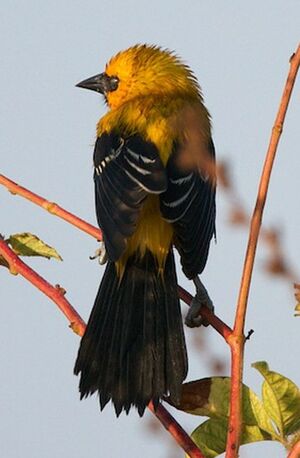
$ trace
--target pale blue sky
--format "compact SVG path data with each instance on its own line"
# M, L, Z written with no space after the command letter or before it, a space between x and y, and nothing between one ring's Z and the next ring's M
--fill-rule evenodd
M289 57L296 47L300 33L300 0L234 1L173 0L81 1L12 1L1 4L0 77L1 106L0 119L1 173L58 203L95 224L92 173L92 155L96 121L105 111L104 104L96 94L74 88L76 82L103 70L106 60L116 52L138 42L154 43L175 50L192 67L203 89L206 104L213 118L214 136L218 157L231 159L238 189L249 208L253 205L259 176L272 125L287 72ZM80 403L77 389L78 381L72 374L79 339L69 331L66 320L49 300L19 277L10 276L5 269L0 269L1 336L0 431L1 455L6 458L21 458L145 457L166 458L170 452L167 434L150 434L146 427L147 419L141 420L134 414L116 420L110 406L100 415L96 396ZM8 235L15 232L31 231L58 249L64 259L64 263L35 259L29 263L51 282L64 285L69 299L86 320L89 314L103 269L87 259L97 246L94 240L19 198L15 198L0 188L1 218L0 232ZM247 345L244 381L258 392L261 380L250 364L264 358L273 369L283 373L299 383L299 320L293 317L293 288L282 280L276 281L261 272L264 249L259 247L249 305L247 328L255 328L255 333ZM284 234L284 247L295 266L299 265L299 129L300 110L298 81L289 110L272 180L265 216L265 223L279 226ZM218 244L212 246L210 259L203 277L214 299L219 317L232 324L247 233L226 226L227 208L225 197L218 195ZM243 449L240 457L285 457L279 445L259 444ZM205 364L206 354L193 352L189 380L211 375ZM225 345L217 334L209 332L209 343L216 354L229 356ZM199 423L198 419L184 416L182 422L190 430ZM180 275L181 283L188 288L192 288Z

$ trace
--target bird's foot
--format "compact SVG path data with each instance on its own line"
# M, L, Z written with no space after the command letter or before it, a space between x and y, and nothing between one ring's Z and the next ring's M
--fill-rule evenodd
M208 307L214 313L214 308L213 303L206 289L198 276L193 280L196 287L196 294L192 301L187 315L185 319L185 324L189 327L198 327L202 325L207 326L209 325L207 320L201 316L201 310L203 306Z
M102 241L101 240L99 248L96 251L94 255L95 256L90 256L90 258L91 260L98 259L98 261L100 265L104 265L107 261L107 254L104 242Z

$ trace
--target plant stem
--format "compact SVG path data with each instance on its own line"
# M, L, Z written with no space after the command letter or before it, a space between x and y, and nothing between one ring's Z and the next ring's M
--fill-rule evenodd
M67 211L55 203L48 200L38 195L14 182L5 176L0 174L0 183L8 189L12 193L20 196L30 201L46 210L50 213L64 220L92 236L98 240L102 240L102 234L100 229L90 224L73 214Z
M228 342L229 337L232 335L232 329L228 326L220 319L210 310L205 306L201 310L201 314L220 335ZM192 302L193 296L183 288L180 286L178 286L178 291L180 299L184 301L188 306Z
M300 441L298 441L292 448L287 458L300 458Z
M251 220L249 236L240 289L236 312L233 334L229 339L232 357L231 372L231 386L230 411L226 452L226 458L237 458L240 444L242 429L242 401L241 392L243 371L244 343L244 329L250 285L257 245L261 224L263 212L267 196L268 188L273 165L287 110L293 87L295 82L300 62L300 45L296 52L290 59L290 68L278 111L272 131L271 136L261 177L256 203Z
M181 448L188 454L190 458L205 458L205 457L193 441L187 434L177 421L176 421L164 407L162 404L159 404L155 410L151 401L147 407L153 412L153 414L157 417L168 432L172 435L174 439Z
M0 240L0 253L3 257L8 262L10 269L13 274L17 273L21 275L28 281L41 291L55 303L70 322L70 326L75 333L82 336L85 330L85 324L81 317L64 296L61 288L53 286L49 283L20 259L7 244L4 240Z

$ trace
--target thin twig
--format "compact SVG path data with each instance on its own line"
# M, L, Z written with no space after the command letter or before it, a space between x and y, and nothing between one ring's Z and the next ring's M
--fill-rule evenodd
M229 422L226 453L226 458L237 458L240 444L242 429L242 406L241 389L243 370L244 338L244 328L248 298L254 262L258 238L260 230L263 212L266 200L272 168L276 153L293 87L295 82L300 62L300 45L296 52L290 59L290 67L289 72L280 104L273 128L260 182L255 208L252 216L248 244L244 264L234 326L233 334L229 339L232 357L231 372L231 387L230 410Z
M292 448L287 458L300 458L300 441L298 441Z
M18 195L30 201L46 210L51 214L56 216L64 220L92 236L98 240L102 240L102 234L100 229L90 224L73 214L67 211L55 203L48 200L38 195L14 182L5 176L0 174L0 183L4 186L13 194Z
M10 270L13 274L20 274L27 280L47 296L55 303L70 322L70 326L74 332L79 335L83 335L85 330L85 324L81 317L64 296L61 288L53 286L49 283L20 259L7 244L4 240L0 240L0 253L9 264Z
M207 320L210 324L227 342L232 333L232 329L228 326L220 319L207 307L203 306L201 310L201 316ZM193 296L180 286L178 286L179 297L189 306L193 298Z
M181 426L170 414L164 407L162 404L159 404L155 410L151 401L148 406L148 407L152 412L160 421L165 428L173 437L179 446L188 454L190 458L205 458L205 457L193 441L187 434Z

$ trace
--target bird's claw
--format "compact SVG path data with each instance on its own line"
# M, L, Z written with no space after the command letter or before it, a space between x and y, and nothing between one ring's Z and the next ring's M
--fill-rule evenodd
M104 265L107 261L107 254L104 242L102 241L101 240L99 248L96 251L94 255L95 256L90 256L90 258L91 260L98 259L98 261L100 265Z
M202 306L202 305L196 297L194 297L191 302L190 307L185 319L185 323L187 326L192 328L201 326L203 323L203 319L200 314Z
M201 316L201 310L204 305L214 313L214 307L212 302L206 289L198 277L193 280L196 287L196 294L191 303L189 310L185 319L185 324L189 327L193 328L194 327L198 327L202 325L206 327L210 324L205 318Z

